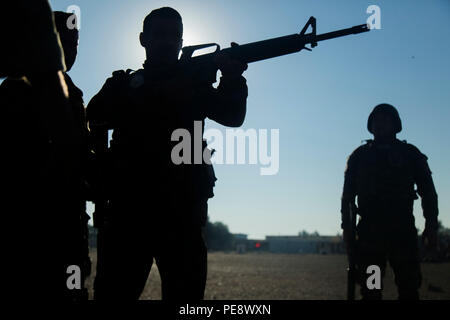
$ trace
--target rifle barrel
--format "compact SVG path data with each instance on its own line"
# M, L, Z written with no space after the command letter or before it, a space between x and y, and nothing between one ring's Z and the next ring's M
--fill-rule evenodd
M298 52L303 49L306 44L308 44L331 39L370 31L370 30L366 24L362 24L353 27L330 32L318 35L310 34L301 35L299 34L294 34L270 39L246 44L234 47L224 49L221 51L230 55L230 56L243 62L250 63L277 57Z
M316 36L316 41L320 41L327 40L339 37L366 32L370 31L366 23L361 25L358 25L353 27L339 30L322 34Z

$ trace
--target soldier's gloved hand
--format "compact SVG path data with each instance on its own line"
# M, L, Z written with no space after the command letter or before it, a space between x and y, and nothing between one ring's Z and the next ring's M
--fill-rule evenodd
M222 76L226 78L239 78L248 67L248 64L232 58L225 54L220 54L215 57L215 61L222 73ZM235 47L239 45L234 42L231 42L231 47Z
M437 249L438 236L437 235L437 229L435 228L429 228L425 227L425 229L423 233L422 234L422 240L427 250L433 251Z

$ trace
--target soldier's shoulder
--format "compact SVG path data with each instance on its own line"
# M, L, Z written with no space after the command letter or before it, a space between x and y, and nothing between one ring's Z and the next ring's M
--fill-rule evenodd
M111 88L115 89L119 87L127 86L134 73L135 72L131 69L126 69L128 70L119 70L113 71L111 77L108 78L105 83L104 87L107 88Z
M29 82L25 77L19 78L11 78L7 77L0 85L0 89L1 88L4 90L6 90L20 88L27 88L31 87L30 83Z
M399 141L398 144L401 148L405 150L409 157L413 159L423 159L427 160L428 158L426 155L421 152L419 148L414 145L410 143L409 144L406 140L404 141Z
M117 70L112 72L112 76L111 78L119 79L128 78L131 74L135 72L135 71L131 69L127 69L125 70Z
M69 95L74 96L78 97L77 98L82 100L83 98L83 91L77 86L75 84L71 78L67 73L64 73L64 77L69 90Z
M367 152L371 149L373 140L363 140L364 143L359 146L350 154L349 158L356 158L362 155Z
M395 148L398 150L408 158L412 160L426 160L429 158L424 154L422 153L419 148L412 144L407 142L406 140L396 140Z
M32 88L30 82L24 77L20 78L7 78L1 83L0 88L0 94L3 100L9 97L18 98L23 98L29 96L28 94L25 95L26 92L31 92Z

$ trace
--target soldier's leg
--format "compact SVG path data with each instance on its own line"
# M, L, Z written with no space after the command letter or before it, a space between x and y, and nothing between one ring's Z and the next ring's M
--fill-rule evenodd
M82 279L76 268L81 266L79 256L81 247L77 240L80 234L78 226L77 211L71 204L70 200L62 196L55 196L56 199L51 203L47 205L46 217L46 221L39 221L34 219L30 226L37 229L28 233L28 236L33 235L29 242L29 250L26 256L30 257L30 266L32 271L38 271L36 276L44 285L30 284L33 287L39 288L38 293L34 298L41 299L72 301L79 301L83 299ZM43 206L47 201L43 201ZM64 215L60 214L64 211ZM77 286L81 283L81 287Z
M382 235L376 233L376 228L362 224L362 226L358 226L358 239L356 243L356 264L358 275L358 282L361 288L360 292L363 300L382 300L383 278L385 273L387 256L383 240ZM379 266L381 273L381 277L380 281L381 285L380 289L373 288L368 286L367 283L372 273L367 273L368 267L374 265Z
M207 270L207 252L200 226L193 228L184 228L185 232L181 231L174 234L169 238L165 238L165 244L163 250L156 257L156 262L161 276L162 288L162 298L165 300L202 300L204 297L204 292L206 284Z
M83 238L83 224L81 214L84 208L84 203L76 199L66 199L66 209L60 211L65 212L65 219L58 220L54 219L56 223L54 234L59 233L57 238L60 245L64 247L58 253L57 257L60 261L64 279L63 283L65 290L60 295L64 295L69 301L82 301L88 299L88 292L84 285L87 271L85 264L85 260L89 257L88 244ZM85 218L86 227L87 229L87 221Z
M420 263L418 249L418 239L415 227L411 227L407 230L403 230L396 235L395 239L392 240L391 249L389 253L389 260L394 272L396 285L398 289L399 299L411 299L415 300L419 299L419 293L418 291L420 287L422 279L420 267Z
M151 251L146 242L140 235L140 233L136 226L113 223L113 225L106 225L100 230L98 246L97 272L94 284L94 300L138 300L145 286L152 265L153 259Z

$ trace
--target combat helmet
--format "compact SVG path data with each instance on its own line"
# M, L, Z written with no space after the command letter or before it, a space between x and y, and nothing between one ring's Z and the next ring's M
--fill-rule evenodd
M367 124L367 128L369 132L373 134L372 130L371 128L373 119L375 114L381 112L389 114L393 117L395 133L399 133L402 129L402 125L400 117L398 112L396 108L389 104L378 104L373 110L369 116Z

